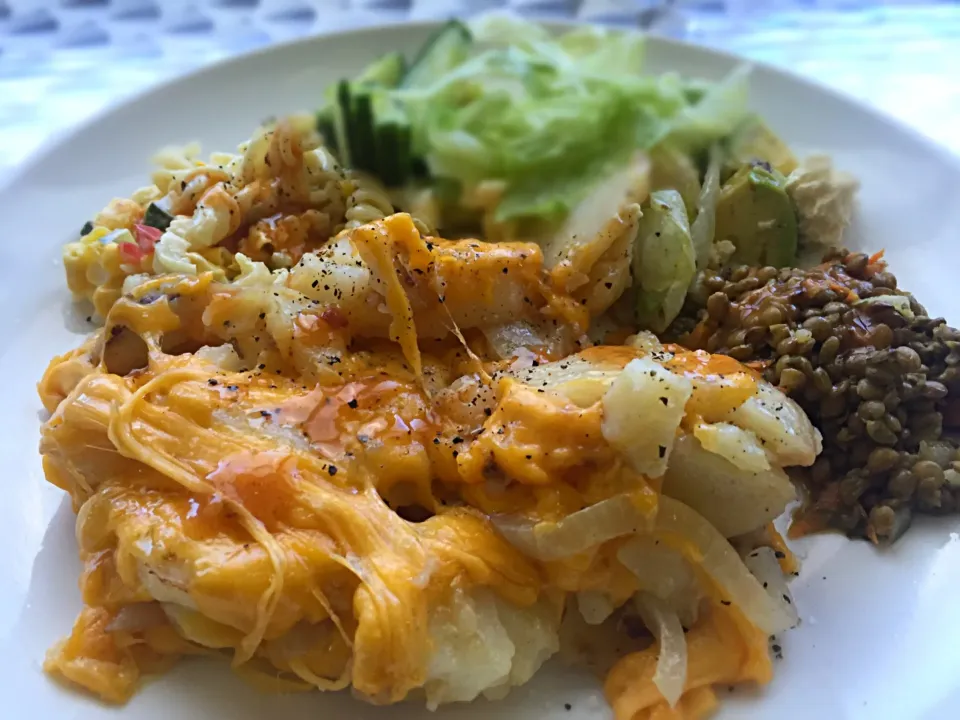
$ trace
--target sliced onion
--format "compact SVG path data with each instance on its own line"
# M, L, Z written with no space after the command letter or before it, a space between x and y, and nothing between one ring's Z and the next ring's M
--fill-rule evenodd
M167 617L176 628L180 635L189 641L202 646L216 649L235 648L242 642L244 635L240 630L220 623L204 615L198 611L188 609L172 603L164 603L163 608Z
M683 626L689 628L694 625L699 615L699 607L704 595L692 566L679 551L650 536L638 536L625 543L617 552L618 560L635 575L641 590L654 595L664 602L668 608L677 614Z
M644 351L649 354L655 353L665 353L664 347L659 339L653 332L642 330L635 335L629 336L625 344ZM666 355L672 357L671 353Z
M577 593L576 597L579 611L585 622L590 625L600 625L613 613L616 608L606 593L595 591L582 591Z
M582 552L614 538L642 531L649 531L653 525L652 514L643 512L629 494L622 494L607 499L572 514L555 523L534 521L527 518L507 515L492 516L491 521L508 541L529 557L543 561L559 560Z
M309 652L325 640L329 640L331 631L334 627L332 623L327 624L318 624L300 621L282 636L270 642L269 649L272 657L285 661L296 659L301 657Z
M167 618L160 604L156 602L144 602L123 606L105 628L110 632L138 632L149 628L161 626L167 624Z
M503 360L512 358L517 354L517 350L521 348L532 350L546 346L547 342L540 334L535 326L526 321L520 320L511 323L485 328L482 331L494 353Z
M685 434L676 439L662 490L664 494L689 506L727 537L742 535L764 526L783 512L788 503L795 499L797 493L785 472L778 467L771 467L761 472L750 472L740 469L721 455L707 451L694 436Z
M687 672L687 647L684 632L677 614L667 607L663 601L651 594L641 592L636 596L635 603L643 621L659 642L659 652L653 680L660 692L671 707L675 706L683 693Z
M742 429L729 423L706 423L700 422L693 427L693 434L700 442L704 450L721 456L741 470L757 473L769 470L771 466L768 458L756 435L750 431Z
M780 564L773 549L769 547L761 547L752 551L744 558L744 562L749 571L756 577L773 601L779 605L785 613L792 618L790 627L796 627L799 623L799 616Z
M738 554L720 532L695 511L683 504L665 496L661 496L654 533L659 536L679 537L685 541L680 549L691 562L697 563L712 579L725 595L725 599L733 603L751 623L770 636L790 628L795 622L795 613L789 612L786 602L776 602L764 589L759 581L750 572Z

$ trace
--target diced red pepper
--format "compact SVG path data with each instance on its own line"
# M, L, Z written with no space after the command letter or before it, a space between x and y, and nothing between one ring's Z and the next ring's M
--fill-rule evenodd
M139 265L143 258L153 253L155 245L162 235L162 231L154 227L141 224L134 224L134 235L136 243L125 242L119 244L118 248L122 262L126 264Z
M127 242L118 243L118 250L122 263L132 265L138 265L146 253L140 248L138 244Z
M162 231L154 227L141 224L136 224L134 227L136 240L139 247L147 254L152 253L155 245L162 235Z

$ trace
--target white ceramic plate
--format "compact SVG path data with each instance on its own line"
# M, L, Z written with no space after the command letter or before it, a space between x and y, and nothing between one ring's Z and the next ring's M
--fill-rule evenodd
M0 433L4 464L0 535L0 717L78 719L133 717L143 720L209 718L297 720L316 717L365 719L423 717L423 706L373 708L339 695L261 696L228 672L226 661L190 661L144 688L124 710L109 708L51 682L40 670L46 649L69 631L80 605L73 512L65 495L44 481L37 449L42 410L34 386L51 357L75 346L89 329L71 305L60 262L60 247L113 196L124 196L147 182L148 158L160 145L200 140L206 149L233 149L264 118L315 106L328 82L356 73L367 61L390 48L413 52L432 30L431 25L409 25L314 39L244 57L168 84L109 112L52 146L0 190L0 331L0 373L5 388ZM773 684L758 694L724 698L721 718L942 719L960 717L960 538L960 517L918 523L892 551L881 553L866 544L828 535L797 543L804 567L793 585L803 624L785 637ZM886 250L893 272L931 311L960 322L956 274L960 259L960 164L943 150L872 111L780 72L758 67L753 79L754 106L800 151L825 150L862 179L861 210L852 245ZM605 718L611 716L595 681L581 674L549 665L534 681L501 702L452 707L434 715L439 720L488 718ZM671 42L650 40L650 69L717 79L735 64L734 58Z

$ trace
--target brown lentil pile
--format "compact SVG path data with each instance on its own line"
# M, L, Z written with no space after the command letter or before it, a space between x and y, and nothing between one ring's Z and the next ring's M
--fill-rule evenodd
M809 498L795 516L791 535L834 528L881 543L894 542L909 526L914 513L947 513L960 511L960 449L949 433L960 426L960 332L929 316L913 296L897 288L897 281L878 257L834 251L820 266L809 270L740 267L702 273L671 333L684 345L730 355L763 371L764 377L796 399L823 434L824 450L814 465L796 474L809 490Z

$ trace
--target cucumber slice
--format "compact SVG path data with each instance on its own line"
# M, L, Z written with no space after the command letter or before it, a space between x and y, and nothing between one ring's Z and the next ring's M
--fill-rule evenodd
M375 85L390 88L396 87L407 72L406 59L400 52L393 52L383 56L366 68L354 82L359 85L364 84Z
M468 28L461 21L451 20L441 28L427 41L411 65L399 86L406 88L415 88L428 86L444 74L465 60L472 42L472 36Z
M388 122L377 126L376 133L376 148L377 162L376 173L381 181L388 187L396 187L402 185L409 179L411 172L411 128L405 123Z
M336 94L338 114L340 123L341 154L340 158L342 163L347 166L352 166L357 156L357 144L355 128L355 121L353 116L350 83L345 79L338 82Z
M337 130L337 125L336 108L331 105L327 105L317 112L316 117L316 128L322 137L325 145L333 154L339 157L340 153L340 145Z
M361 89L353 93L351 107L351 121L350 132L352 141L351 148L352 167L369 172L377 172L375 167L377 156L375 141L375 129L371 93Z

